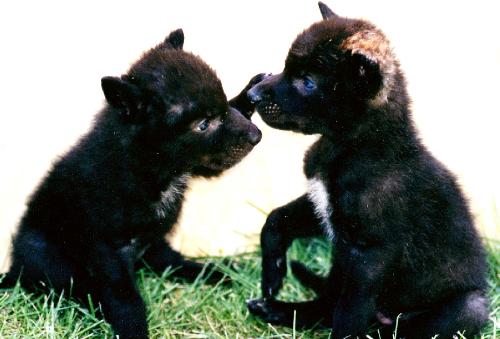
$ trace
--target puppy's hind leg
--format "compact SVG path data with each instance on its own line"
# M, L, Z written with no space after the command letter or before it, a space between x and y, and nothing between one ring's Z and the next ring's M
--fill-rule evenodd
M398 337L411 338L430 338L438 334L440 338L452 338L459 331L468 338L471 338L478 333L488 320L488 303L487 299L481 291L471 291L454 297L447 302L440 303L437 307L426 312L423 312L405 321L403 313L403 320L399 322L397 333Z
M291 269L293 274L302 285L313 290L316 294L320 295L324 293L326 281L326 278L322 277L318 275L313 272L300 262L296 261L291 261Z
M162 239L153 243L146 251L143 256L143 266L148 267L158 274L162 274L166 269L171 268L173 269L172 276L183 279L189 282L195 281L198 276L203 273L203 279L208 283L214 284L221 281L224 283L230 282L230 278L223 273L217 270L215 266L211 263L204 264L185 259L181 254L173 249Z
M41 288L45 290L51 288L58 292L64 290L69 294L74 279L77 274L75 269L64 256L58 246L49 242L41 232L34 230L21 230L14 240L14 247L12 257L12 263L10 269L2 283L2 287L10 287L14 285L18 279L23 287L31 291L33 291Z
M87 266L90 271L91 269L94 283L94 287L91 294L95 302L101 304L104 317L111 325L116 335L120 338L148 338L146 311L144 303L135 284L135 279L132 262L129 253L114 250L104 243L94 243L89 250Z

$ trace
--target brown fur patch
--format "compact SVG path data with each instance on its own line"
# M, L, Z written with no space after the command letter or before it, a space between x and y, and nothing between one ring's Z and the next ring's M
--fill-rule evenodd
M383 104L387 101L387 97L394 84L394 78L397 68L397 61L388 40L382 32L375 28L362 30L352 35L344 41L340 47L346 50L350 50L353 54L357 53L363 55L370 60L378 64L383 78L383 86L375 98L371 101L374 106L379 106Z

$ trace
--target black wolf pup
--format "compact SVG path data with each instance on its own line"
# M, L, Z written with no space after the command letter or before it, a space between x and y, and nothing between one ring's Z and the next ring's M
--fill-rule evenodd
M310 326L319 323L332 327L332 338L341 338L366 334L371 323L379 321L384 338L393 330L399 313L398 337L411 338L450 337L459 330L469 337L479 331L488 319L485 273L487 269L483 248L474 227L468 205L454 177L421 143L412 121L404 76L384 34L369 22L336 16L325 4L319 3L324 20L313 25L298 36L290 48L283 73L267 77L248 92L263 120L272 127L322 136L305 155L304 170L309 182L309 190L305 195L275 210L269 216L261 233L262 259L262 299L248 301L250 312L271 323L291 325L296 311L296 321L298 326ZM334 244L334 257L330 273L326 278L319 277L297 262L291 264L292 271L302 283L314 289L318 295L316 300L298 303L285 303L275 299L286 271L286 251L293 239L318 235L325 232Z
M189 280L195 279L202 271L204 265L184 259L165 242L164 237L171 229L178 218L188 180L192 176L211 177L236 164L260 141L261 131L237 110L229 105L220 82L213 70L198 57L182 50L184 37L181 29L171 32L165 41L146 53L122 77L103 77L102 87L107 103L103 110L97 115L93 128L65 155L57 162L32 196L13 244L13 262L2 286L12 285L18 278L22 286L30 290L43 286L66 291L83 300L90 293L94 302L102 305L104 315L120 338L146 338L148 334L145 307L135 283L134 270L144 264L159 273L170 267L176 268L174 275ZM245 91L232 102L243 105L247 114L251 108ZM220 272L214 270L207 279L218 281L225 276Z

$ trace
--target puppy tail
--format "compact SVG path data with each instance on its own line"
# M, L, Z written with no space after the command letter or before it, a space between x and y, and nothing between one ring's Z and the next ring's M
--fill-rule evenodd
M322 294L325 288L325 283L326 279L318 275L313 272L300 262L296 261L292 261L290 265L291 265L291 270L293 274L299 281L303 285L313 290L317 294Z

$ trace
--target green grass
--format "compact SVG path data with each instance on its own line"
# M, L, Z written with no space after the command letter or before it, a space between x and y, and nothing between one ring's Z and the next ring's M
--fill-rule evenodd
M139 285L148 308L149 331L152 338L328 338L329 330L301 331L283 327L271 326L249 315L245 305L245 299L259 297L260 261L259 253L250 253L233 257L233 262L239 268L237 272L228 271L222 263L222 259L214 259L234 280L233 288L206 285L201 281L190 284L168 280L169 271L159 277L146 270L140 271L137 275ZM53 294L38 296L28 294L18 288L0 292L0 338L112 338L112 332L110 326L95 315L96 311L82 308L75 302ZM489 275L491 306L491 321L478 338L500 338L499 320L500 306L500 242L488 241L490 271ZM328 245L320 240L295 242L289 253L289 257L301 260L311 267L321 272L326 272L329 265L330 250ZM279 297L283 300L303 300L313 298L313 293L301 287L295 279L289 277Z

